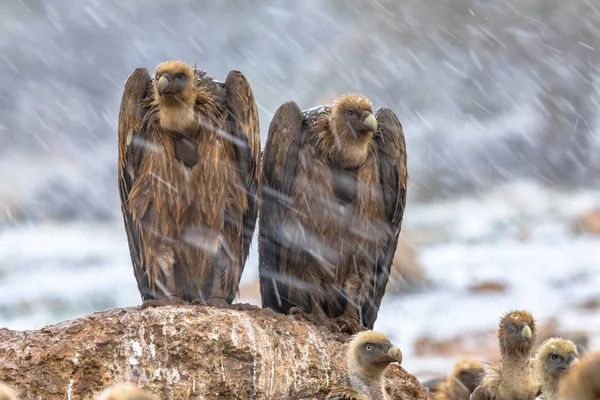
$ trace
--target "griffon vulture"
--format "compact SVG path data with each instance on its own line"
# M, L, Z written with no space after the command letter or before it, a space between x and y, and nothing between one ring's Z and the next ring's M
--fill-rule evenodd
M362 95L352 94L338 98L332 106L320 106L303 112L295 102L284 103L276 112L271 123L263 156L263 175L259 225L259 267L262 305L283 313L299 313L316 322L353 332L373 327L386 286L399 235L406 201L407 171L405 141L401 124L391 109L379 108L374 116L371 102Z
M230 71L224 83L205 76L205 72L197 70L180 61L168 61L157 66L152 79L145 68L136 69L126 82L119 115L119 188L121 204L135 277L145 306L188 302L218 306L231 304L238 290L239 282L248 253L256 221L260 171L260 146L258 112L250 85L240 71Z
M348 377L344 385L338 385L321 389L317 395L316 399L339 400L387 400L391 398L390 393L392 389L386 382L385 376L390 364L396 362L401 365L403 356L401 350L390 342L388 336L382 333L373 331L366 331L352 337L348 347L346 358Z
M536 324L532 315L528 311L518 310L509 312L501 318L498 331L498 338L502 362L487 367L480 384L473 392L470 399L475 400L534 400L540 395L539 387L535 381L530 365L533 345L536 337Z

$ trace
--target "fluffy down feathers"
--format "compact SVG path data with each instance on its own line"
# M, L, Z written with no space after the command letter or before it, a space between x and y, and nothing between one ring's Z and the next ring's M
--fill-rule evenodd
M263 159L263 184L259 229L259 265L262 305L286 314L294 308L329 318L340 318L340 324L352 325L350 332L359 331L361 326L372 328L384 293L400 230L406 199L407 180L404 136L400 122L391 110L382 108L373 115L371 102L362 95L348 95L340 98L331 106L321 106L303 112L296 103L287 102L277 110L271 123Z
M394 362L402 363L402 354L400 349L393 345L385 334L371 331L366 331L353 336L348 346L347 355L348 381L346 386L337 386L324 389L320 398L325 399L348 400L387 400L389 395L385 383L385 374L389 364Z
M468 400L471 394L480 383L484 372L484 367L483 363L477 360L469 359L460 359L453 367L446 379L437 385L434 390L436 399L441 400Z
M578 355L577 346L572 342L568 340L560 338L550 338L543 343L536 351L535 357L532 361L532 367L535 379L541 390L540 398L546 400L557 400L558 392L559 381L565 372L578 363Z
M596 352L587 355L582 358L581 362L571 368L560 381L559 390L558 400L595 400L600 399L600 352Z
M525 311L510 311L500 320L498 336L502 360L501 364L492 366L486 369L481 385L473 393L471 399L476 400L534 400L539 393L539 389L534 379L529 363L531 356L532 346L535 340L536 330L535 322L532 315Z

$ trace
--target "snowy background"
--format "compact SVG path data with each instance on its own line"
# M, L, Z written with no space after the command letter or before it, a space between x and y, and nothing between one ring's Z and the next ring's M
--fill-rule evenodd
M376 328L390 334L405 352L405 367L421 378L445 371L460 354L439 355L422 350L422 343L472 337L471 348L494 347L493 330L500 314L511 308L528 308L542 323L555 320L564 331L585 330L590 336L590 347L600 348L600 234L578 232L576 220L600 205L600 121L599 116L600 4L592 0L536 0L360 1L324 0L205 1L111 0L0 0L0 291L0 327L32 329L102 309L140 304L120 215L116 176L118 107L125 79L137 66L152 69L163 60L178 59L194 63L221 80L230 69L240 69L250 80L259 106L263 144L270 119L281 102L294 99L304 108L328 102L345 92L363 92L377 105L394 109L404 125L409 159L410 189L403 234L427 276L427 284L395 291L386 296ZM256 246L244 274L243 301L256 302ZM476 290L492 282L498 290ZM480 359L493 357L484 351Z

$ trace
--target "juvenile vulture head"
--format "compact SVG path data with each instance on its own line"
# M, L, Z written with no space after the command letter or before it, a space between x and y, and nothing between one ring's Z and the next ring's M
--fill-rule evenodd
M510 311L500 321L498 337L499 343L503 358L512 355L522 356L526 355L530 352L534 342L536 333L535 322L532 315L526 311Z
M7 385L1 382L0 383L0 400L17 400L16 393Z
M160 64L154 71L154 93L156 98L161 106L170 106L185 105L193 107L196 99L196 81L193 69L188 65L181 61L167 61Z
M105 390L98 395L95 400L157 400L156 397L132 384L126 383L119 383L105 389Z
M577 346L569 340L560 338L550 338L541 345L536 352L534 363L536 375L545 376L549 375L556 376L560 375L569 369L573 365L578 363L578 353Z
M342 156L342 164L351 167L360 165L365 159L367 155L369 145L374 135L378 130L378 123L374 115L371 102L365 97L359 94L350 94L341 97L335 101L329 120L330 125L338 151Z
M448 383L451 383L465 393L472 393L480 383L485 371L483 363L477 360L465 358L457 361L448 377Z
M563 373L578 363L578 355L577 346L572 342L568 340L560 338L550 338L543 343L538 349L532 362L533 371L537 382L540 387L546 399L555 399L557 393L559 381Z
M347 363L349 378L352 387L365 395L372 395L375 393L381 393L385 391L385 372L389 364L393 362L402 363L402 354L399 348L393 345L385 334L371 331L366 331L353 336L348 348L347 357Z

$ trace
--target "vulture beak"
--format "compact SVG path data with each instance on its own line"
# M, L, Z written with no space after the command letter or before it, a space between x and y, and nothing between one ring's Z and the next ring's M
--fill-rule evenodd
M378 123L375 117L372 113L367 113L363 120L364 124L369 128L369 130L375 133L378 131Z
M170 78L169 74L165 73L159 79L157 83L157 87L159 95L161 95L167 91L170 86Z
M386 354L389 358L391 363L392 362L396 362L399 364L401 364L403 358L401 350L396 346L393 345L392 344L386 352Z
M528 339L528 340L532 338L532 331L528 324L525 324L521 331L521 336L526 339Z

